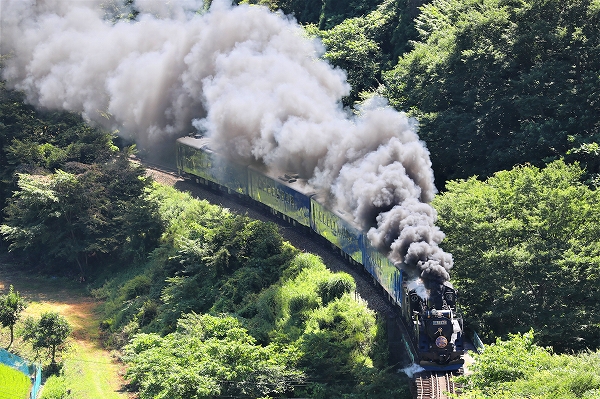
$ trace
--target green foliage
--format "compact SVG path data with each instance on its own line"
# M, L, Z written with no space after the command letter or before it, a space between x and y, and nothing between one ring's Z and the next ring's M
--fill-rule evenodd
M169 328L180 315L191 311L200 312L230 312L242 303L248 295L260 292L278 279L284 266L294 254L291 248L284 246L275 224L249 220L245 217L232 215L228 218L223 218L204 237L193 240L180 240L182 246L176 255L171 256L164 271L169 273L166 277L166 284L162 290L161 299L163 303L159 322Z
M145 199L144 191L150 182L144 177L143 169L130 163L126 152L122 152L107 163L90 165L71 163L66 165L67 171L59 170L53 174L18 174L18 188L5 210L7 217L0 231L10 243L9 250L20 251L34 261L42 262L56 270L67 270L73 273L77 272L82 276L95 272L94 268L108 260L125 262L142 258L148 249L152 248L158 236L160 226L153 203Z
M283 242L275 224L254 221L242 216L235 215L222 208L197 200L172 188L155 184L149 194L149 201L156 204L164 229L160 246L154 250L144 271L138 276L131 276L117 284L109 280L102 289L96 289L95 293L108 299L103 306L107 315L103 328L113 332L136 325L150 331L173 332L180 315L191 312L232 312L279 278L285 266L297 251Z
M238 394L242 388L238 381L250 381L243 389L256 389L253 375L244 375L242 362L257 364L275 354L286 357L287 370L302 371L319 380L304 387L293 387L294 380L279 380L277 387L301 396L324 397L409 397L406 381L386 371L384 362L374 365L373 358L388 350L373 314L351 297L356 284L348 274L329 272L317 256L301 253L283 242L274 225L250 220L168 188L156 185L149 197L158 204L165 229L160 245L153 253L147 266L119 283L109 281L96 294L106 298L104 307L107 317L103 325L104 333L115 332L115 344L134 336L127 347L131 381L142 397L207 397L234 392ZM243 317L245 329L239 320L229 317L211 317L207 313L227 312ZM268 395L273 385L263 385L257 396ZM264 371L275 379L282 371ZM223 354L235 350L235 356ZM312 359L318 359L319 363L313 366Z
M568 165L561 161L557 161L542 169L531 166L517 167L510 171L499 172L484 182L474 179L449 182L445 193L435 198L433 202L439 217L438 225L447 235L443 246L454 255L455 266L451 275L460 291L465 320L471 323L483 336L488 338L526 331L532 326L538 333L538 338L543 345L551 345L558 351L600 348L600 316L595 305L600 299L598 280L600 268L600 222L600 200L598 191L592 190L578 181L584 172L578 165Z
M17 370L0 363L0 398L13 399L24 399L29 397L29 391L31 387L31 383L28 376Z
M158 212L164 226L162 238L163 246L178 248L187 244L177 240L196 240L200 241L205 240L213 228L219 225L222 221L226 221L234 217L227 209L212 205L204 200L193 200L191 196L187 193L181 192L173 188L154 183L149 193L149 200L158 206Z
M65 399L68 397L66 379L62 376L52 375L46 379L42 389L40 399Z
M24 103L22 93L6 89L4 81L0 81L0 166L0 207L4 207L6 201L16 187L13 176L16 171L21 171L25 168L34 169L38 167L47 168L52 172L64 167L67 162L78 162L88 164L96 162L105 162L115 153L117 149L112 142L112 134L87 126L81 117L73 113L59 112L41 112Z
M334 300L339 299L345 294L354 292L356 288L356 284L350 275L343 273L338 273L327 280L321 281L318 283L317 292L325 305Z
M380 2L377 0L353 0L341 2L330 0L238 0L237 4L259 4L267 7L273 11L282 10L285 14L292 15L300 24L319 24L319 29L329 29L341 23L347 19L364 15L376 8Z
M471 374L460 379L463 384L463 397L467 398L534 399L542 399L559 398L563 399L594 398L600 393L600 353L585 352L577 355L555 355L548 349L534 344L534 335L532 331L524 334L511 335L507 341L497 340L495 344L489 345L482 354L475 355L475 362L470 368Z
M434 156L432 162L439 182L476 175L487 177L498 171L528 162L538 166L565 155L569 149L588 143L598 142L600 105L597 101L599 82L600 13L592 0L577 2L530 0L509 1L491 0L435 0L422 7L415 23L420 36L412 51L404 55L394 69L385 74L387 93L395 106L403 110L409 110L420 119L420 135Z
M235 318L227 316L216 317L207 315L190 314L181 319L176 332L163 337L153 334L141 334L136 336L129 345L125 347L126 354L125 359L131 364L126 374L133 384L139 387L140 398L163 398L176 399L209 398L217 396L236 396L263 397L267 395L279 395L291 391L294 385L302 380L302 374L294 366L296 361L294 352L273 345L259 346Z
M350 295L354 291L355 283L351 277L344 273L330 273L318 257L308 254L300 254L294 258L279 283L262 292L251 305L242 310L242 314L253 315L247 324L252 334L264 343L274 342L284 346L298 347L299 364L306 373L318 380L299 391L297 395L316 398L405 397L410 397L406 383L399 376L385 371L386 362L381 360L381 352L387 353L387 345L381 334L382 325L376 323L375 315ZM379 360L380 364L374 365L375 357Z
M300 341L303 352L303 364L311 370L313 375L319 375L327 381L345 377L353 374L354 369L372 367L372 361L369 356L369 351L372 347L376 327L374 315L369 313L366 308L348 295L310 313L306 322L306 326Z
M23 332L23 339L31 342L34 350L44 349L48 349L51 361L51 365L56 365L56 357L57 351L60 351L66 340L72 332L72 328L66 318L55 312L44 312L37 321L30 317L25 320Z
M146 275L138 275L133 278L125 283L121 289L122 293L126 300L137 298L139 296L148 294L150 290L152 281L150 277Z
M0 322L3 327L10 327L10 343L6 349L8 350L12 344L14 339L14 327L20 316L20 314L26 307L25 300L20 295L18 291L14 291L13 285L10 285L9 292L0 296Z
M343 105L350 106L369 97L369 93L377 89L380 83L382 69L387 66L389 59L386 55L389 50L388 45L390 33L397 17L397 9L394 1L390 0L384 2L371 12L363 16L346 19L331 27L327 30L318 30L314 24L306 27L308 33L320 37L326 49L323 58L346 72L348 82L351 86L351 93L343 99Z

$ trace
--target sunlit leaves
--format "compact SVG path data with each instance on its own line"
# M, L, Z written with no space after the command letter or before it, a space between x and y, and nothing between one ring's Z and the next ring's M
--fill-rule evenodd
M296 362L294 352L270 345L260 347L235 318L190 314L180 320L177 331L164 337L153 334L140 334L125 348L127 361L131 364L126 375L139 387L140 398L167 398L172 399L209 398L217 396L243 395L253 397L262 397L268 394L281 394L293 390L293 386L302 380L302 374L293 366Z
M88 267L104 256L120 256L123 261L140 256L144 249L155 241L159 226L154 214L155 206L144 198L144 190L149 181L143 177L143 170L130 164L126 154L122 153L108 162L91 165L71 163L64 166L67 171L59 170L52 174L18 174L18 188L5 210L7 216L0 230L10 244L9 249L21 251L33 260L38 260L48 267L78 273L83 276L92 272Z
M493 344L487 346L483 353L475 356L475 363L469 367L469 375L460 378L463 385L463 397L470 399L526 399L541 399L558 398L565 399L596 398L600 392L600 353L586 352L576 355L556 355L550 350L535 344L533 330L523 334L511 335L507 341L498 340Z
M600 229L600 198L598 193L579 182L584 171L578 166L556 161L542 170L531 166L517 167L509 171L499 172L485 181L474 179L449 182L445 193L437 197L433 202L439 217L439 225L446 234L444 248L454 254L455 264L452 275L461 293L467 321L472 322L482 335L490 338L528 329L533 326L538 332L541 342L552 345L558 350L600 347L600 315L595 309L595 303L599 298L597 283L600 267L599 247Z
M44 312L38 320L29 317L25 321L25 325L23 333L23 339L31 342L34 349L47 349L49 353L52 365L56 363L56 353L61 350L66 340L72 332L72 328L66 318L55 312Z
M569 149L596 142L600 131L598 94L600 65L598 54L600 35L597 27L600 20L593 1L571 2L528 0L507 1L491 0L477 1L435 0L421 7L422 13L414 20L421 39L414 43L414 50L402 57L394 69L384 74L387 92L396 108L410 111L420 119L420 136L428 143L440 187L448 179L465 178L475 175L487 177L497 171L527 162L539 166L565 155ZM570 157L585 162L589 173L598 173L598 161L578 156L582 153L572 152Z

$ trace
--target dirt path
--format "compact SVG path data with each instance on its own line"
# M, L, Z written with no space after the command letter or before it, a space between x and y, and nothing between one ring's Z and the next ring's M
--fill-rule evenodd
M76 282L58 278L51 278L28 275L0 262L0 292L7 292L11 284L29 304L22 315L21 320L29 316L39 317L41 313L48 311L57 312L66 317L73 329L68 348L63 357L64 363L64 375L71 393L70 397L80 399L127 399L128 395L121 392L124 382L120 374L122 366L112 357L110 352L102 348L99 341L99 319L96 312L99 303L87 295L83 285ZM12 349L27 358L34 357L30 347L16 336ZM5 347L9 341L8 329L1 329L0 334L0 345ZM20 327L18 323L15 330L17 334Z

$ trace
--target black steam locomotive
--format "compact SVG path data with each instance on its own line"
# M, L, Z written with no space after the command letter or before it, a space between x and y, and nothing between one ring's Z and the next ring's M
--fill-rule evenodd
M439 286L439 290L434 290L427 299L423 299L414 289L407 291L404 312L406 321L412 321L413 325L412 332L419 364L427 370L439 370L441 365L443 369L460 368L464 362L463 358L464 348L462 318L456 314L457 291L447 282Z
M340 210L333 209L302 179L294 173L277 174L252 166L237 164L211 150L209 138L184 137L177 140L177 166L180 174L202 184L209 185L239 196L248 197L268 207L270 211L291 223L311 230L331 243L350 263L362 265L388 294L390 301L401 311L403 321L412 338L405 343L413 361L427 370L459 370L464 363L463 332L462 319L457 313L457 292L448 282L426 290L414 281L410 281L402 265L395 265L370 244L365 232L355 225L350 217ZM429 291L425 296L422 291Z

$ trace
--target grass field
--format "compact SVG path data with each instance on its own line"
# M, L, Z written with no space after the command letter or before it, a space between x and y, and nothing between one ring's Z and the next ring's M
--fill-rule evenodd
M28 376L27 376L21 372L3 364L0 364L0 399L24 399L28 398L31 382Z
M63 361L66 384L71 393L68 398L85 399L126 399L130 396L121 391L124 383L120 375L121 365L114 360L110 353L100 346L98 331L99 320L95 311L98 305L94 299L88 296L83 285L76 282L58 278L48 278L24 274L5 264L0 263L0 290L7 290L10 284L27 300L28 306L22 315L21 322L28 316L38 317L44 311L55 311L66 317L73 328L73 335L69 338L67 349L57 361ZM34 360L35 355L30 346L18 339L20 324L15 327L15 342L11 348L12 351L27 359ZM8 329L0 329L0 345L6 347L10 339ZM50 361L41 353L39 359L44 365Z

